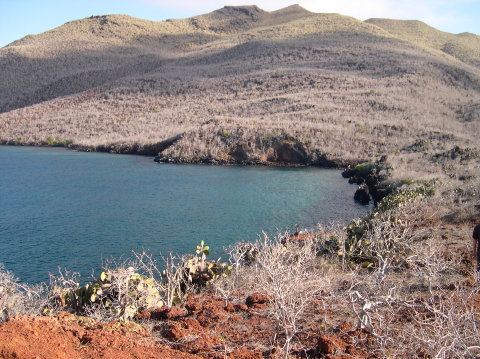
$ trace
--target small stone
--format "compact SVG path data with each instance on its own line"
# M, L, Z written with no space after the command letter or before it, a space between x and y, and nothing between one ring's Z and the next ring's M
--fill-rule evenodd
M339 338L332 336L321 336L318 341L317 344L317 348L320 353L325 354L344 354L347 347L347 344L342 340Z
M257 308L266 306L266 304L270 302L270 299L267 295L263 294L255 294L248 296L246 299L246 305L249 307L253 307Z

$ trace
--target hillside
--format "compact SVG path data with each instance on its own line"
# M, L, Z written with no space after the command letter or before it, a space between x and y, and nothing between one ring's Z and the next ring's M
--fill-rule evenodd
M441 51L454 57L464 62L480 67L480 36L470 33L453 34L440 31L420 21L414 20L402 20L380 19L366 19L367 23L373 24L385 30L395 36L406 41L425 47Z
M468 61L462 62L437 50L448 42L457 49L465 38L475 45L478 36L442 33L424 24L383 20L362 21L336 14L313 14L296 5L267 13L255 6L225 7L212 13L185 19L154 22L123 15L98 16L70 22L53 30L19 40L0 50L0 141L4 143L64 145L79 149L158 155L160 161L222 163L257 163L346 164L374 159L383 154L399 154L399 172L405 170L408 161L419 161L426 149L431 155L448 151L454 147L478 148L480 109L480 69L472 65L479 59L473 50L468 53ZM421 167L426 177L438 171L430 159ZM419 142L424 143L423 150L407 150ZM470 176L469 168L455 177Z

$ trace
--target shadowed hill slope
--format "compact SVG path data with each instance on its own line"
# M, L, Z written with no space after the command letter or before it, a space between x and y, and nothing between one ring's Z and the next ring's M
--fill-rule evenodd
M271 13L262 10L255 6L226 7L208 14L186 19L157 22L139 19L124 15L113 15L97 16L69 22L57 28L38 35L31 35L17 41L0 50L0 74L3 79L0 83L0 111L6 111L62 96L80 92L126 76L145 73L161 65L164 59L173 58L192 50L201 45L260 26L275 25L314 15L298 6L293 6Z
M59 27L41 34L28 36L0 49L0 113L58 97L78 93L128 76L144 74L163 65L163 60L174 59L187 55L194 56L200 50L213 51L231 47L247 41L262 39L266 40L291 38L328 31L354 30L357 26L362 33L368 27L357 20L337 15L325 15L313 14L298 6L294 5L271 13L262 10L255 6L226 7L208 14L186 19L157 22L139 19L124 15L113 15L97 16L69 22Z

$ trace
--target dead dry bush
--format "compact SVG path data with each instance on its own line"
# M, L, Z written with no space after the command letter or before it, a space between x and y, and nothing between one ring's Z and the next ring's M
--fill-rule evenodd
M133 253L141 270L149 275L148 276L155 279L156 286L165 304L170 307L181 302L185 294L189 292L188 283L184 277L184 272L182 266L182 259L176 257L170 253L167 257L163 256L160 256L160 264L158 261L152 254L145 251Z
M80 301L74 300L75 292L80 286L81 279L79 273L66 270L62 271L59 267L57 274L49 273L49 281L47 294L48 298L47 305L48 313L53 314L66 309L67 301L74 305L70 310L76 311L80 311Z
M356 269L350 272L350 288L342 293L350 303L357 322L357 327L366 329L376 338L378 350L383 356L404 357L418 356L424 358L474 358L480 353L478 345L480 338L478 308L474 302L478 300L477 287L469 291L453 286L453 290L445 291L446 285L458 280L458 276L460 263L456 263L446 256L444 244L431 236L424 226L435 215L429 209L433 199L429 199L405 208L401 211L402 216L417 214L412 219L413 225L408 225L402 220L401 232L391 230L391 226L380 224L366 232L362 240L377 241L381 244L375 252L376 265L363 269ZM394 245L384 246L386 234L397 241L401 241L401 246ZM389 253L395 254L397 249L401 250L403 260L399 263Z
M431 358L477 358L480 351L480 331L478 313L471 301L478 301L478 296L471 292L457 291L453 293L426 297L410 298L401 297L396 288L392 286L386 295L374 295L368 296L355 289L349 292L350 299L353 311L358 320L357 327L367 329L377 340L378 350L386 357L392 356L402 358L412 357Z
M17 315L40 315L46 303L45 291L45 287L41 285L35 286L31 286L26 284L20 283L18 279L10 272L5 269L1 263L0 266L0 322L5 321L11 317Z
M240 243L227 249L233 269L231 275L213 283L213 290L226 300L235 300L235 293L257 293L265 295L269 298L269 305L264 313L275 320L276 325L272 342L274 346L283 345L284 358L287 358L291 348L292 342L299 330L299 325L309 304L318 299L320 291L328 292L330 287L330 281L319 257L320 242L313 237L303 241L285 241L289 234L280 234L276 236L270 236L264 233L253 243Z
M472 293L464 292L457 292L453 294L445 297L434 298L429 302L425 303L425 310L428 314L424 316L418 315L414 315L418 322L415 339L419 342L413 344L425 348L427 354L434 358L444 359L449 358L477 358L480 353L480 321L478 317L478 310L475 310L472 304L472 300L476 302L479 296L472 297ZM410 336L404 335L405 338L414 339Z
M277 326L275 335L282 335L284 343L283 349L285 358L287 358L292 340L298 331L298 324L308 304L312 302L322 290L328 290L329 284L328 278L321 276L321 270L318 266L317 254L318 248L314 240L307 240L300 243L291 242L281 243L284 236L270 237L264 233L261 239L256 242L258 253L253 264L257 288L271 298L271 305L269 309L269 314L275 321Z
M455 271L455 264L450 260L446 259L442 246L439 242L434 239L427 239L427 240L417 243L412 248L413 254L409 257L407 261L411 266L411 270L423 285L427 286L430 293L433 293L433 289L440 289L449 279L448 274Z
M419 299L415 301L394 303L382 315L385 327L391 326L391 336L397 340L391 340L385 351L398 357L409 357L413 355L424 358L452 359L457 358L477 358L480 353L480 321L478 317L478 295L468 291L455 291L455 293L432 296L426 299Z

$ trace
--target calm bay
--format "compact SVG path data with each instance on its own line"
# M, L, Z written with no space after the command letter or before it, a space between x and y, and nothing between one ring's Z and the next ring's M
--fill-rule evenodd
M155 254L172 252L180 255L194 252L195 246L203 239L213 250L213 256L221 256L223 248L238 241L253 241L263 231L273 234L287 230L293 231L296 225L312 229L317 223L336 221L347 224L351 219L365 215L370 208L354 203L353 196L356 187L347 183L338 170L305 167L301 168L242 166L220 166L156 164L151 157L74 152L59 148L45 148L0 146L0 262L24 282L35 283L48 280L48 272L55 273L60 268L80 272L84 277L100 269L103 261L129 255L132 250L147 250Z

